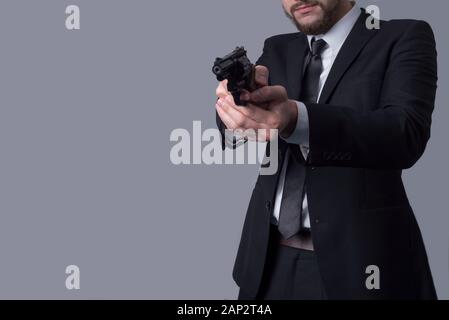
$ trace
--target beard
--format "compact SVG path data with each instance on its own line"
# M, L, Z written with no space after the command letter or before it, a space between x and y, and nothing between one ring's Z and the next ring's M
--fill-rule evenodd
M290 8L290 12L287 12L284 7L284 12L287 17L297 28L301 32L307 35L318 35L323 34L330 30L336 21L337 9L340 4L341 0L335 0L330 3L324 4L317 0L302 0L301 2L297 3ZM317 20L311 23L302 23L298 21L295 17L294 11L299 7L307 4L320 6L322 14Z

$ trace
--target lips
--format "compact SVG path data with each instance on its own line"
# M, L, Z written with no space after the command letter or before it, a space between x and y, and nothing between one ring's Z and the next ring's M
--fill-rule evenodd
M302 5L295 9L294 11L298 11L303 14L306 13L307 13L313 9L316 5L317 4L305 4L307 5Z

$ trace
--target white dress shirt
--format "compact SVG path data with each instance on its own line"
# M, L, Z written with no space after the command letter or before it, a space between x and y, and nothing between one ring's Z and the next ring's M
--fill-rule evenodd
M312 38L325 40L327 44L321 55L323 69L320 76L318 100L333 64L341 48L360 15L362 11L355 3L352 9L333 26L326 34L315 36L307 36L310 47ZM289 143L298 144L305 159L307 159L309 147L309 126L307 110L305 106L302 102L297 102L298 110L298 118L295 130L287 139L283 139ZM281 171L276 192L272 218L270 222L276 225L278 224L286 172L289 158L289 149L287 149ZM301 226L305 228L310 228L310 222L307 198L306 185L302 207L302 217Z

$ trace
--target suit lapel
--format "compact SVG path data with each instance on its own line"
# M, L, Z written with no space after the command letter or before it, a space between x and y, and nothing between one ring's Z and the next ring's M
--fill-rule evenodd
M302 80L302 73L304 61L307 53L308 46L307 37L299 32L298 37L292 40L288 43L287 52L286 75L287 73L287 89L288 95L290 99L299 100L301 84Z
M341 78L373 35L376 34L377 30L369 30L366 26L365 21L369 16L362 8L362 13L351 31L339 52L334 62L319 99L319 103L327 103L331 95Z

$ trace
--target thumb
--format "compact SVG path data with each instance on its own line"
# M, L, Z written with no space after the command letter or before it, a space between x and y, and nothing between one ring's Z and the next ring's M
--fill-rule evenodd
M218 98L223 98L230 94L227 88L227 84L228 80L226 79L222 81L221 81L217 87L216 90L216 94Z

